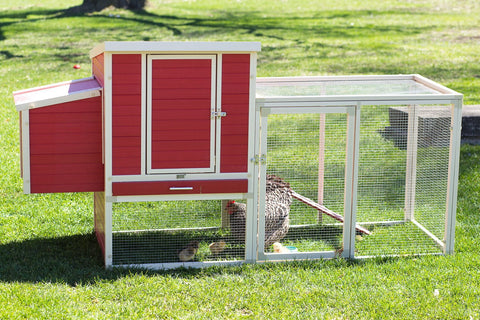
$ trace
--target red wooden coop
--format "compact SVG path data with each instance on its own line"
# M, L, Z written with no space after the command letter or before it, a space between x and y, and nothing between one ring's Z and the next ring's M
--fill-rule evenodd
M25 193L78 192L95 192L95 229L108 266L115 264L112 243L112 206L116 203L146 201L247 199L247 207L253 207L253 165L250 160L253 156L253 135L255 130L253 121L255 103L256 52L260 50L260 44L255 42L104 42L90 51L93 77L14 92L16 108L20 111L22 151L22 171ZM254 259L253 244L246 242L244 259Z
M143 268L199 267L211 265L274 260L295 260L343 257L347 258L415 254L440 254L453 253L462 113L462 95L419 75L256 78L256 58L261 44L256 42L105 42L91 50L92 77L14 92L15 104L20 113L23 181L25 193L94 192L95 231L107 266L139 266Z

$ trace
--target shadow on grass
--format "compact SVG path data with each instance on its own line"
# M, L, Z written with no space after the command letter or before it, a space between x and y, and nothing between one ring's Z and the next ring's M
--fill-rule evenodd
M15 282L57 282L66 283L73 285L80 283L90 282L98 278L111 278L117 275L104 269L101 251L97 244L94 234L93 234L69 236L57 238L27 240L20 242L13 242L0 245L0 281Z
M268 272L272 269L278 270L297 269L322 270L326 268L346 268L360 266L370 261L376 264L383 264L394 263L399 259L409 259L409 257L396 258L392 257L384 258L380 257L372 260L353 260L346 259L291 261L280 263L270 263L246 264L238 266L213 266L205 269L181 268L169 270L151 271L153 270L120 268L104 269L102 254L96 240L95 235L91 234L78 235L55 238L27 240L22 242L14 242L0 245L0 282L12 282L35 283L41 282L66 284L72 286L92 284L102 280L114 280L137 274L149 276L171 276L183 278L208 277L214 277L220 274L249 274L253 272ZM296 238L293 233L292 238Z
M172 274L182 277L187 277L197 274L202 270L181 268L170 270L151 271L139 268L118 268L108 269L104 268L102 253L99 247L94 233L61 237L57 238L36 239L9 243L0 245L0 282L46 282L65 283L72 286L93 283L101 279L114 280L132 274Z
M78 235L55 238L37 239L8 243L0 246L0 282L42 282L65 283L72 286L79 284L90 284L102 279L113 280L132 274L173 275L187 278L201 273L207 276L212 276L218 273L220 268L222 273L237 273L242 272L242 267L215 267L204 269L181 269L153 271L140 269L115 268L108 270L104 268L102 254L95 237L92 232L91 234ZM305 268L314 267L315 263L306 262ZM292 231L291 237L296 239L301 236Z
M319 21L328 21L338 18L344 19L353 17L357 18L362 17L393 15L423 15L424 13L405 10L389 11L360 10L348 11L322 10L312 17L294 16L278 16L264 17L263 12L251 11L241 11L231 12L223 10L214 10L214 16L206 18L199 16L163 15L150 12L144 9L130 10L135 14L132 16L114 15L108 13L81 6L75 6L62 10L27 9L12 11L8 10L2 14L0 21L0 41L6 39L5 33L1 29L13 24L26 23L76 17L83 17L89 20L112 18L112 25L119 22L132 22L144 27L163 28L171 31L174 36L185 37L189 39L193 36L202 37L214 34L239 34L252 35L258 38L269 38L277 40L297 43L300 47L304 47L307 52L311 51L311 44L305 43L305 36L318 39L327 38L333 39L344 38L373 37L380 34L394 36L398 35L411 36L421 33L431 28L427 27L407 26L402 25L380 26L370 25L353 27L349 25L339 25L327 23L319 23ZM292 46L290 42L283 47L276 47L279 49ZM317 42L315 46L328 46ZM395 48L386 47L385 50L395 50ZM265 46L264 51L268 52L269 48ZM6 57L13 57L9 53ZM194 31L190 31L193 27Z

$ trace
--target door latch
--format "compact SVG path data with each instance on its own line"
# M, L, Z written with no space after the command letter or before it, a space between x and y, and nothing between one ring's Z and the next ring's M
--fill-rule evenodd
M211 116L212 118L217 117L224 117L228 114L225 112L213 111L211 114Z
M257 155L259 154L255 155L252 159L251 157L251 161L255 163L256 164L265 164L267 159L266 160L266 156L265 154Z

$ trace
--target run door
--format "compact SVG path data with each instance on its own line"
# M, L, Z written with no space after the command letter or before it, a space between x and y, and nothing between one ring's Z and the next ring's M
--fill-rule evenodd
M147 174L214 172L215 124L214 113L216 109L215 97L216 93L216 55L149 55L147 61L149 83L147 90Z

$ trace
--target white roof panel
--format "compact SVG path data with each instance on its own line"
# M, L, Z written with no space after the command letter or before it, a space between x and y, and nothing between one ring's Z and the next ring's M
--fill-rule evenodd
M79 100L91 97L99 96L102 88L98 82L92 77L87 78L64 82L29 89L17 91L13 93L15 104L18 111L34 108L42 107L55 104Z
M93 57L104 52L133 53L131 52L146 53L164 53L187 52L191 53L214 52L257 52L261 50L261 42L199 42L191 41L175 42L153 41L108 41L98 45L90 51L90 57Z

